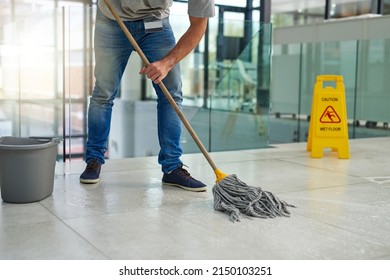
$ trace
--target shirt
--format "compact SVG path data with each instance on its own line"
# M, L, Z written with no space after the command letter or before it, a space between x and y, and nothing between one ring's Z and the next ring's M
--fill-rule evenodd
M138 20L148 18L153 18L162 19L168 17L170 12L170 8L173 4L173 0L110 0L115 10L123 20ZM188 15L200 18L209 18L215 16L214 0L188 0ZM99 0L98 5L103 14L111 19L115 19L103 0Z

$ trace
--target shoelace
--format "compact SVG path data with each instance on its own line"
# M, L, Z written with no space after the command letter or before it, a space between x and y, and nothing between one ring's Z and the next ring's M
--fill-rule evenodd
M96 161L95 160L91 162L87 164L87 165L86 169L89 170L94 170L98 168L100 164Z
M190 173L185 169L181 167L177 169L176 169L175 173L177 173L179 175L184 175L184 176L192 178L190 175Z

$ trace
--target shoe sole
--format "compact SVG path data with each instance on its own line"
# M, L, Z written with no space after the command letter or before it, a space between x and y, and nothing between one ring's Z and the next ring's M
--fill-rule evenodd
M174 187L178 187L185 190L195 192L202 192L207 190L207 186L202 187L198 188L191 188L176 184L168 183L163 182L163 185L168 186Z
M94 179L81 179L80 177L80 182L86 184L95 184L99 182L100 180L100 178Z

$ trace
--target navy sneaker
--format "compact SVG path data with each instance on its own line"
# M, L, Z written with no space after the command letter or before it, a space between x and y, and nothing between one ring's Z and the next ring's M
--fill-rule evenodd
M185 190L198 192L205 191L206 191L207 187L206 185L190 176L189 172L181 167L180 167L169 173L165 173L163 176L162 181L164 185L173 186L175 186L181 188Z
M80 182L82 183L91 184L98 183L100 179L101 163L98 162L97 159L94 159L88 163L84 171L80 176Z

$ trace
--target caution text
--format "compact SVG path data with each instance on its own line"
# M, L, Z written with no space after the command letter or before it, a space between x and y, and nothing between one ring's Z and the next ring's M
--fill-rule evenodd
M341 131L341 127L320 127L320 131Z

